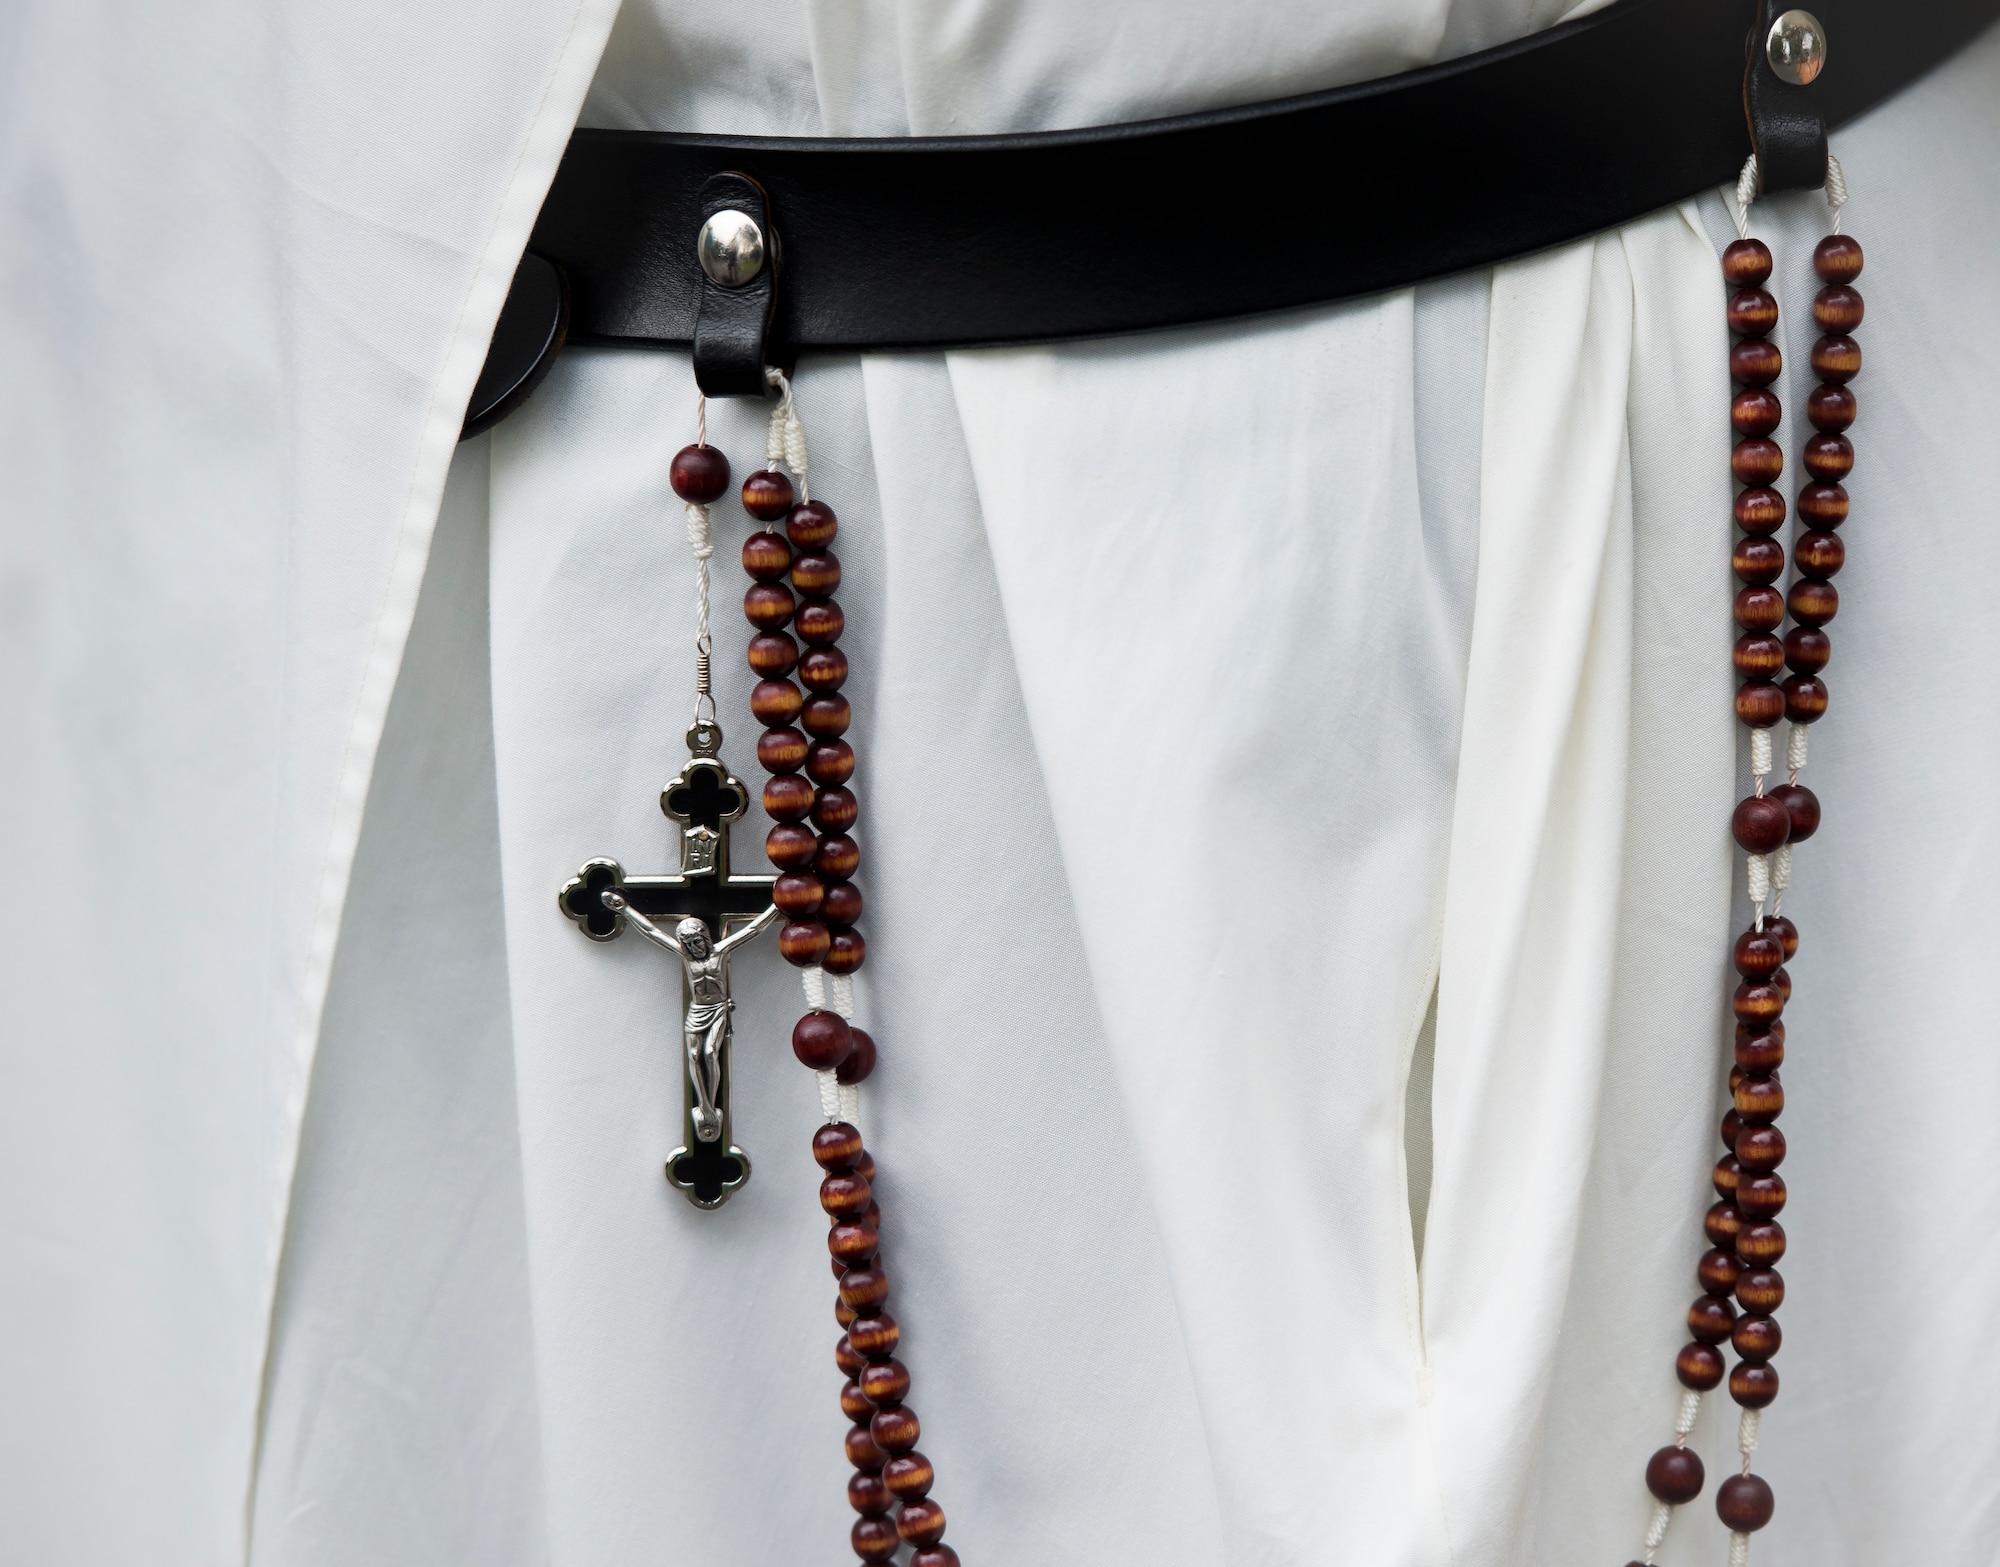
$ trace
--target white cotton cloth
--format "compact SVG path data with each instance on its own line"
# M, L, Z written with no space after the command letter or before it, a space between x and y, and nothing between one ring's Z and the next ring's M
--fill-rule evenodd
M847 1524L829 1280L807 1144L819 1098L784 1046L800 991L768 944L737 959L736 1132L756 1175L719 1214L696 1213L659 1175L678 1133L677 976L651 949L583 942L553 900L587 857L654 870L673 852L656 800L690 715L691 564L664 467L693 429L689 369L677 355L572 350L524 409L446 462L487 330L570 122L847 135L1061 126L1245 100L1402 69L1555 21L1532 7L1093 5L609 7L354 11L202 32L86 7L21 12L1 230L20 365L4 387L0 993L9 997L0 1142L0 1557L68 1562L618 1564L838 1558ZM857 992L883 1053L861 1113L882 1169L886 1262L951 1542L970 1564L1078 1557L1193 1567L1584 1567L1640 1554L1646 1454L1673 1436L1674 1377L1727 1061L1726 942L1745 914L1725 821L1745 774L1730 710L1726 355L1713 198L1485 274L1266 320L1057 348L806 361L797 382L817 493L840 511L870 958ZM1992 1561L1994 1225L1995 805L1907 766L1945 734L1967 778L1997 760L2000 715L1978 700L2000 537L1984 456L1996 402L2000 39L1992 38L1837 139L1869 265L1849 562L1811 770L1828 819L1795 868L1785 1383L1756 1455L1780 1500L1757 1561ZM1787 358L1804 370L1815 202L1791 197L1754 215L1778 252ZM1411 1060L1436 994L1428 1169L1410 1169ZM727 759L754 780L747 670L717 658ZM1675 1519L1662 1567L1719 1562L1727 1538L1705 1503ZM746 471L763 452L762 410L712 405L709 434ZM1728 1404L1692 1437L1718 1477L1735 1457ZM1795 444L1808 377L1781 383ZM717 506L718 564L746 526Z

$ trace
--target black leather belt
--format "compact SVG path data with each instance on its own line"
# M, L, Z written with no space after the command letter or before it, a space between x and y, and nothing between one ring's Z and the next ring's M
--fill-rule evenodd
M1823 179L1824 132L1875 105L1954 52L2000 13L2000 0L1814 0L1829 44L1825 76L1808 88L1780 83L1762 48L1781 0L1622 0L1586 19L1442 65L1313 95L1173 118L1065 132L964 138L798 139L577 130L554 178L467 421L470 433L524 398L563 342L685 348L708 332L696 369L711 392L754 392L763 362L789 364L801 352L970 347L1128 333L1339 300L1497 262L1610 227L1734 179L1756 135L1768 185L1782 189ZM696 263L695 234L718 204L752 209L775 239L760 282L739 293L717 287Z

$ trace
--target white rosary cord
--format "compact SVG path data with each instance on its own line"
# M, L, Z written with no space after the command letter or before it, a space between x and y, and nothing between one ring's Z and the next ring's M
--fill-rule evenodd
M1672 1504L1656 1501L1644 1538L1644 1567L1653 1567L1655 1555L1668 1532L1673 1512ZM1701 1409L1703 1394L1695 1390L1684 1390L1675 1422L1675 1446L1684 1448Z
M711 688L710 573L709 561L714 552L709 512L706 504L688 501L685 506L687 540L696 563L696 722L701 721L705 703L709 722L713 723L716 715ZM697 416L697 446L706 446L706 397L698 393Z
M1733 217L1739 238L1749 238L1748 208L1762 194L1760 172L1754 151L1746 160L1733 191ZM1825 197L1831 212L1831 232L1838 234L1841 228L1842 210L1849 198L1842 168L1837 158L1829 150L1824 188Z
M766 368L766 382L779 391L779 399L772 409L767 436L767 466L775 468L782 464L789 469L796 483L801 503L809 501L808 475L809 457L804 431L795 409L793 390L789 379L782 370Z

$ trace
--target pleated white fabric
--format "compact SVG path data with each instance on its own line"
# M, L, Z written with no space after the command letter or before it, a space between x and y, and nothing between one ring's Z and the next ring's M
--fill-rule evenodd
M1402 68L1554 21L1531 7L1061 7L1013 4L579 8L555 16L296 17L290 40L199 50L28 12L28 59L110 59L122 91L202 149L152 152L99 97L23 88L2 243L34 306L8 399L3 852L0 987L10 997L0 1225L0 1556L66 1562L670 1564L838 1555L846 1523L831 1302L807 1143L818 1097L784 1046L798 982L768 949L738 960L737 1131L756 1176L720 1214L690 1210L659 1177L678 1130L677 978L656 951L581 941L553 898L584 858L668 862L656 791L684 758L692 581L664 466L693 425L688 366L670 355L573 350L524 410L444 464L497 297L578 104L594 123L859 134L1065 125L1239 100ZM1742 773L1730 711L1726 376L1714 199L1471 278L1266 321L1052 349L808 362L797 382L818 493L840 510L871 953L859 1002L884 1051L862 1117L881 1164L887 1263L950 1538L969 1563L1079 1557L1191 1567L1585 1567L1639 1554L1645 1456L1666 1439L1727 1054L1726 941L1743 910L1725 824ZM1839 139L1871 264L1846 602L1809 778L1828 810L1795 875L1785 1386L1757 1461L1781 1498L1757 1562L1992 1561L1999 1269L1978 1241L2000 1216L1991 1148L1995 805L1938 774L1992 770L1995 508L1983 463L1996 406L2000 40L1991 39ZM1787 357L1804 366L1813 201L1758 212L1779 254ZM1703 1504L1675 1522L1662 1567L1721 1562L1723 1532ZM726 757L754 779L747 671L725 659ZM709 433L743 471L762 453L761 410L717 405ZM226 113L260 64L279 103L240 146ZM1713 1475L1733 1462L1727 1401L1695 1430ZM1434 995L1432 1098L1405 1101ZM745 527L718 507L721 566Z

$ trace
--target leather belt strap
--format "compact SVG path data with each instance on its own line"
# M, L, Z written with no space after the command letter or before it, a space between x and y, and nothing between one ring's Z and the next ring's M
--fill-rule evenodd
M1771 0L1621 0L1590 17L1446 64L1307 96L1173 118L1053 133L958 138L798 139L580 130L573 135L529 244L568 280L570 342L684 347L693 341L703 282L694 253L706 182L723 173L745 174L768 197L777 294L764 354L781 365L807 352L968 347L1129 333L1344 299L1501 261L1607 228L1733 180L1752 146L1745 113L1771 102L1791 184L1824 131L1869 109L1950 55L2000 13L2000 0L1808 0L1825 25L1827 69L1810 90L1757 81ZM1803 92L1819 112L1799 119Z

